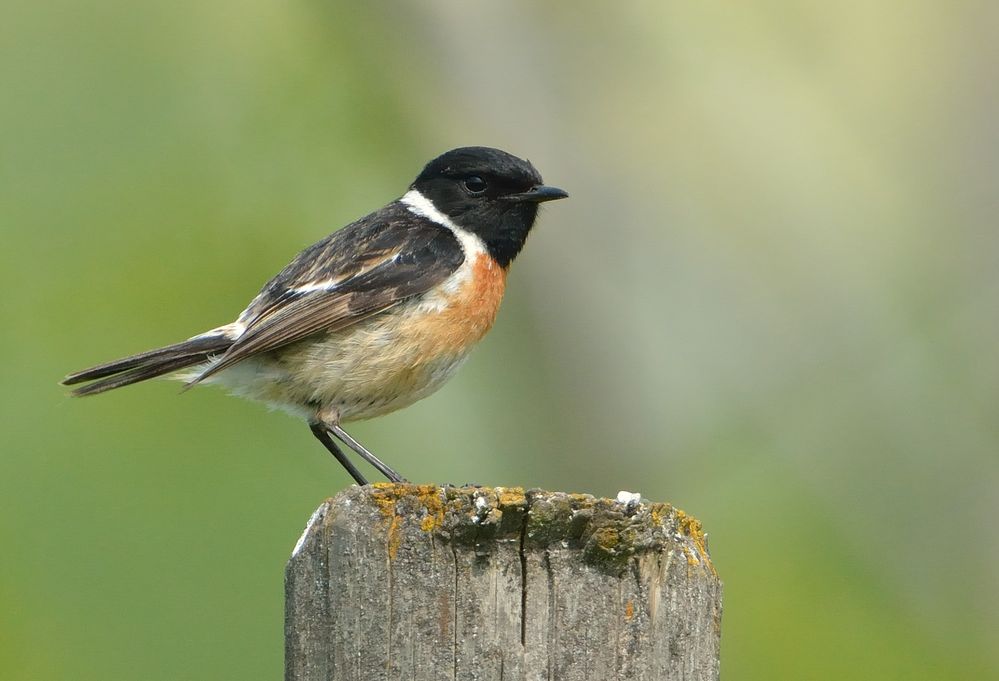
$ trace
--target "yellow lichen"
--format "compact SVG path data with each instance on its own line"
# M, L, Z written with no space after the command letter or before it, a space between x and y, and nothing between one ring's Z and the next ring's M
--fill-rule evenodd
M655 503L650 505L650 515L654 525L657 526L662 526L665 518L667 518L672 508L668 503Z
M376 483L372 485L373 489L370 496L384 516L391 517L395 516L395 505L397 498L395 491L396 484L392 483Z
M420 523L421 530L429 532L437 528L444 521L444 504L440 487L432 485L417 485L390 483L375 483L369 496L386 518L387 543L389 558L394 560L402 540L401 526L405 516L398 514L398 503L405 499L415 500L423 510L425 514Z
M526 503L526 499L524 489L520 487L507 488L497 487L495 490L500 506L518 506Z
M402 535L399 529L401 522L401 517L397 515L393 515L389 523L387 533L387 548L389 559L394 560L396 556L402 540Z
M706 536L699 520L679 509L676 509L676 519L678 528L683 534L691 539L703 563L707 565L712 572L716 574L715 568L711 562L706 543ZM690 563L692 556L688 556L688 563Z
M625 619L629 621L633 618L634 614L634 605L632 600L628 600L625 605Z
M593 534L594 539L600 548L610 553L614 553L620 542L620 536L617 528L606 526L597 529Z
M423 531L429 532L440 526L444 520L444 510L445 510L443 494L440 488L432 485L420 485L416 487L415 496L426 514L421 521L420 526Z

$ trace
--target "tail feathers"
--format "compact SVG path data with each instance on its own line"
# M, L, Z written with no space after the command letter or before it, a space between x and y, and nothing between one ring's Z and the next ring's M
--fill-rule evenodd
M204 362L211 356L222 353L234 342L222 333L195 337L183 342L131 356L70 374L61 383L65 385L73 385L81 383L89 383L71 391L73 396L85 396L97 394L166 374Z

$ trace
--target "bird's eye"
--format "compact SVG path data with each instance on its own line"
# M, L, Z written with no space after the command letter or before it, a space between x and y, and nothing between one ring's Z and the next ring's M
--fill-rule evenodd
M469 194L476 195L480 195L484 193L488 187L487 181L478 176L471 176L466 178L462 181L462 185Z

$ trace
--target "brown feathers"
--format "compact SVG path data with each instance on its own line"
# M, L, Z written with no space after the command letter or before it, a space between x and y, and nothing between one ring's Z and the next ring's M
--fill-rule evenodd
M406 221L387 221L376 233L354 234L366 226L364 222L354 223L304 253L270 283L240 319L247 329L218 360L187 384L192 386L251 356L280 348L322 331L337 331L431 289L444 281L459 268L464 259L462 247L452 230L424 218L416 218L407 212ZM298 268L306 263L310 265L306 274ZM327 258L318 262L313 259L321 255Z

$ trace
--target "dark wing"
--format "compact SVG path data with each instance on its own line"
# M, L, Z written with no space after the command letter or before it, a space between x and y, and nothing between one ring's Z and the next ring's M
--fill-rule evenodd
M463 263L464 255L460 242L450 230L429 220L414 215L398 204L391 205L344 228L302 252L289 266L268 283L239 319L247 328L217 361L187 385L193 385L251 356L287 345L317 332L341 329L428 290L447 279Z

